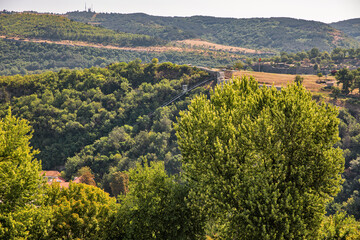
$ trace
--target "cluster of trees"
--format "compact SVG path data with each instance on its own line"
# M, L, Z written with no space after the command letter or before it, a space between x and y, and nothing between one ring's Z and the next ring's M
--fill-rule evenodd
M260 87L255 80L245 78L230 85L216 89L210 100L203 96L194 99L187 112L182 114L180 121L176 126L178 141L183 157L184 174L191 187L189 198L192 206L200 211L204 217L222 227L218 232L224 239L316 239L325 210L326 203L338 192L343 168L342 150L332 147L338 140L338 121L336 108L323 104L319 105L311 99L311 95L299 84L284 88L279 92L274 88Z
M107 49L88 47L72 46L42 43L25 42L2 39L0 39L0 75L34 74L43 72L47 70L52 71L59 71L63 68L76 69L80 68L103 67L115 62L129 62L138 58L145 62L150 62L154 58L158 58L160 62L172 62L178 64L190 64L198 66L210 66L210 67L231 65L235 61L244 58L244 56L227 53L221 53L209 51L205 54L197 52L178 52L174 51L164 52L150 52L128 51L112 49Z
M360 92L360 68L353 70L349 70L348 68L344 68L336 72L335 76L338 86L341 82L342 86L341 92L347 95L351 92L356 89ZM339 91L337 87L335 87L332 92L336 95Z
M359 159L360 155L359 141L360 137L360 128L359 113L345 109L341 109L339 115L340 122L339 127L339 135L341 140L335 145L343 149L345 161L345 170L342 176L344 180L341 190L332 203L328 207L328 213L333 214L337 211L343 211L355 217L355 219L360 220L360 198L359 193L360 181L359 183L360 175L360 163Z
M354 18L356 19L352 19L331 23L330 25L342 31L348 35L351 36L360 41L360 18Z
M35 131L32 141L32 146L41 151L37 157L41 159L44 169L51 169L57 166L63 166L68 158L72 158L68 164L67 177L71 178L82 166L90 166L99 182L110 167L118 167L120 171L135 165L132 161L139 161L143 157L147 157L151 160L156 160L163 157L168 159L167 166L170 172L178 172L178 151L174 145L175 139L171 124L179 110L184 109L188 100L179 102L173 106L155 111L160 106L182 92L182 84L190 85L208 78L208 74L195 68L184 65L177 65L170 63L159 64L156 58L150 63L142 65L140 60L136 60L129 63L118 63L110 65L106 68L94 68L82 70L62 70L56 73L51 72L35 75L0 77L0 115L4 117L7 108L11 106L15 115L28 120Z
M156 239L193 239L198 235L203 236L202 223L198 215L188 207L185 201L189 188L185 183L167 175L161 163L155 163L150 166L138 164L135 169L122 173L130 179L126 184L128 190L118 198L118 202L102 190L96 187L80 183L70 183L69 188L60 188L58 184L49 185L42 179L40 162L33 156L37 153L28 145L31 138L31 129L27 121L16 118L9 112L0 122L0 181L0 239L20 239Z
M307 50L316 47L322 50L329 51L335 47L343 47L348 48L360 46L356 40L341 33L340 38L335 41L333 32L340 32L326 23L287 18L256 18L246 19L220 18L204 16L182 17L166 17L152 16L141 13L131 14L105 13L97 13L96 18L93 20L93 13L83 12L76 12L68 12L67 15L70 19L87 23L93 21L97 23L106 28L125 32L157 36L165 40L179 40L191 38L201 38L215 43L243 47L258 49L269 49L292 52Z
M283 63L288 64L289 68L307 67L312 66L314 70L314 73L331 74L332 71L340 70L342 68L346 67L355 68L360 66L360 48L352 48L348 49L336 47L330 52L325 51L321 51L317 48L313 48L308 51L303 51L295 53L283 52L285 51L280 52L280 55L272 56L261 55L261 62L271 63L273 66L277 66L279 63ZM235 62L232 68L239 69L252 69L256 70L258 66L259 56L250 57L248 56L241 61Z
M206 235L219 239L357 239L360 226L353 217L348 217L342 212L328 217L324 216L325 205L339 189L343 162L342 151L333 147L338 139L338 113L334 107L323 104L319 105L311 99L311 95L300 84L291 86L279 92L275 88L259 87L255 80L243 78L231 84L216 88L209 99L203 95L197 97L190 103L188 112L182 112L180 122L175 126L183 156L183 175L169 177L162 162L148 161L145 157L132 168L114 175L119 185L110 184L119 194L117 200L98 188L83 184L70 184L69 188L61 188L55 184L49 186L43 182L40 172L40 163L33 157L36 153L29 145L31 134L27 122L12 116L10 110L0 122L1 183L7 185L0 188L0 238L8 239L205 239Z
M323 65L327 65L336 62L340 62L347 59L352 60L360 60L360 48L352 48L348 49L342 48L335 48L330 51L332 52L322 51L317 48L312 48L311 50L294 53L280 52L280 56L276 56L268 59L264 59L264 60L273 62L278 63L280 62L285 63L289 63L289 64L298 62L303 61L307 59L312 63Z
M14 13L10 14L0 14L0 34L7 36L25 38L31 38L55 40L67 40L82 41L107 45L124 46L146 46L162 44L166 42L158 38L142 35L118 32L100 27L96 27L88 24L72 21L65 17L59 15L26 13Z

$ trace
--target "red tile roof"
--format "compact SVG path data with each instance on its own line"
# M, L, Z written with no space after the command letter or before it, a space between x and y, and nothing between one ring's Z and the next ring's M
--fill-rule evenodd
M75 183L81 183L81 178L83 177L79 176L81 177L75 177L73 181Z
M60 177L61 175L62 174L58 171L42 171L41 174L42 176L49 177Z

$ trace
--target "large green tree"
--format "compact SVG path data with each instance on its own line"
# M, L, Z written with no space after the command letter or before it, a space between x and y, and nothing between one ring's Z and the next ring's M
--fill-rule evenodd
M42 192L42 178L40 174L41 168L40 162L33 157L37 152L28 145L32 135L31 128L26 120L19 119L12 116L9 109L7 116L0 120L0 239L38 239L42 234L46 235L46 230L47 224L42 215L46 215L45 209L40 209Z
M344 68L340 70L336 73L336 76L335 76L338 82L336 83L338 84L342 83L342 90L345 94L349 94L351 86L353 85L354 80L355 76L354 76L353 72L346 68Z
M115 210L115 198L108 197L110 196L99 188L81 183L70 183L69 188L60 188L59 184L53 184L47 188L44 204L47 206L52 208L51 222L51 229L49 230L48 239L107 239L107 236L111 234L109 230L111 224L110 219Z
M179 122L176 126L178 142L183 155L183 163L184 173L192 189L189 197L192 205L199 208L209 221L218 223L219 235L225 239L314 239L318 233L328 200L338 192L344 162L341 150L333 147L338 140L338 112L333 106L313 101L310 93L301 85L291 85L278 91L274 88L260 87L253 78L242 78L221 87L217 87L209 99L203 95L194 99L186 112L182 112Z
M127 173L129 177L129 190L127 194L119 198L121 204L115 221L114 228L110 231L114 234L111 239L184 239L198 239L203 235L202 228L203 224L198 214L193 212L186 203L185 199L187 196L189 188L186 184L176 181L174 177L167 176L163 163L157 162L152 162L150 166L137 164L136 168L129 170Z

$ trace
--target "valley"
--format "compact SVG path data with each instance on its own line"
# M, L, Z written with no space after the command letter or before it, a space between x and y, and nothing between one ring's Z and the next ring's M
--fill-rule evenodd
M85 4L85 10L62 13L17 12L4 10L0 12L0 239L48 240L59 239L147 239L320 239L358 239L360 230L360 39L359 18L330 23L286 17L263 17L241 18L201 16L158 16L140 13L95 12Z

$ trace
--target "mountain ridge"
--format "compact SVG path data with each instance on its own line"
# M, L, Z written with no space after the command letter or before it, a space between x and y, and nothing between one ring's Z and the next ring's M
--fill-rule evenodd
M274 49L278 51L297 52L295 51L309 50L314 47L328 51L336 47L346 47L344 48L358 47L360 42L342 32L337 32L338 30L328 24L316 21L299 19L284 17L260 18L221 18L210 16L170 17L155 16L144 13L121 14L117 13L96 13L96 17L93 17L95 12L69 12L64 15L73 20L99 25L109 29L125 32L156 36L168 41L200 38L218 44L256 49Z
M356 18L352 19L344 20L332 23L330 23L330 25L342 31L348 35L360 41L360 18Z
M159 43L164 43L160 40L149 36L143 35L120 32L116 32L113 30L100 27L91 26L91 25L80 22L73 21L61 15L49 14L27 13L0 13L0 35L3 35L11 37L17 37L32 38L52 40L70 40L83 41L95 43L110 44L117 46L144 46L155 45Z

